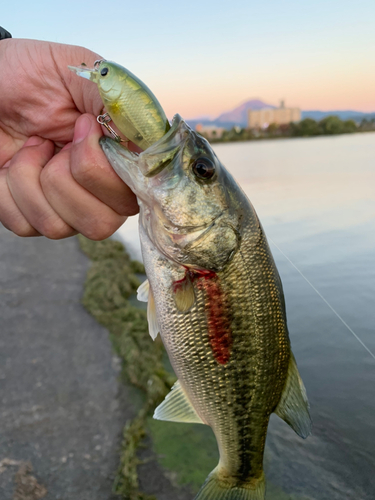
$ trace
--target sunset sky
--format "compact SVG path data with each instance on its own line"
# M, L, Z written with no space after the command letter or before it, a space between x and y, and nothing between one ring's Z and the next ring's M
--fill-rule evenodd
M277 104L284 98L287 105L298 106L302 109L375 111L375 0L317 0L310 2L295 0L256 2L250 0L222 1L203 1L191 0L187 2L146 0L135 2L113 0L109 2L64 0L58 10L56 2L20 0L16 3L6 2L1 8L1 25L10 31L14 37L39 39L86 46L106 58L122 64L143 80L159 99L169 117L178 112L185 118L200 116L214 117L251 98L259 98L270 104Z

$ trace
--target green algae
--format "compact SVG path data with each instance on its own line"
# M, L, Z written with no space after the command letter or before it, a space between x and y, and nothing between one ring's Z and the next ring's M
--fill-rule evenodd
M138 262L132 261L120 243L112 240L95 242L79 236L80 247L93 262L87 274L82 302L85 307L97 320L109 330L114 349L121 358L123 375L129 381L144 392L145 398L137 416L124 427L121 458L114 485L114 492L128 500L149 500L153 498L139 491L137 468L140 462L137 456L137 451L146 433L146 418L164 398L175 381L175 376L166 370L163 363L164 349L160 338L153 342L149 336L146 311L131 304L128 299L135 293L141 282L135 273L144 273L143 265Z
M208 475L217 465L219 457L216 439L210 427L200 424L194 424L176 423L159 421L149 418L147 424L152 440L154 450L159 458L159 461L165 469L174 472L175 482L179 485L189 488L193 494L198 492Z
M174 474L169 474L175 484L191 489L192 497L197 493L211 471L216 467L219 460L219 454L216 439L210 427L199 424L188 424L157 421L151 418L147 419L147 427L152 438L153 446L162 466ZM308 498L288 494L278 487L267 481L266 495L265 500L309 500Z
M82 303L95 319L107 328L115 351L122 358L122 376L141 391L143 396L138 413L134 419L127 422L123 431L120 462L112 490L124 500L157 500L140 491L137 468L140 463L137 453L146 434L150 436L159 462L175 484L189 489L195 495L211 470L216 467L218 460L217 442L210 427L197 424L187 424L155 421L151 418L154 408L165 398L176 379L159 336L153 343L148 333L147 314L141 303L135 307L134 295L140 283L138 274L144 274L144 266L136 261L132 261L121 243L111 240L96 242L79 235L79 241L82 251L93 261L87 275ZM268 482L267 487L266 500L309 500L287 494Z
M145 418L148 410L144 407L133 420L127 422L123 431L122 449L119 468L115 480L113 487L114 492L120 494L125 500L156 500L156 498L139 491L139 485L137 467L143 462L137 458L137 452L146 434L145 423Z

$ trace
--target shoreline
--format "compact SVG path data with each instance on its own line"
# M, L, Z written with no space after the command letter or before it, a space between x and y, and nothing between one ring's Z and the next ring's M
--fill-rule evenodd
M375 133L375 130L360 130L362 131L348 132L337 134L330 134L308 135L302 136L286 135L262 137L257 137L246 139L237 139L225 140L217 139L213 140L208 138L204 135L201 134L211 145L222 144L249 142L259 142L275 140L290 139L314 139L328 137L326 138L340 137L349 135L358 134Z

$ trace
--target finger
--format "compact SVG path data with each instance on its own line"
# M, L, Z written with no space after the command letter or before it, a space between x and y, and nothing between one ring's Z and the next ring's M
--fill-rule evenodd
M10 135L6 133L0 128L0 168L5 166L5 165L22 146L24 139L20 137L18 138L14 138Z
M99 144L99 139L102 135L100 126L92 115L84 114L76 121L74 137L71 153L71 169L74 179L83 187L119 214L127 216L137 214L139 209L135 196L130 189L117 175L108 162Z
M18 208L30 225L37 230L37 232L51 239L61 239L74 235L76 231L61 219L48 202L43 192L40 181L40 176L43 168L47 162L51 159L54 154L54 146L52 142L38 137L32 137L26 142L24 147L14 156L9 165L7 179L9 189Z
M29 138L28 138L21 147L22 148L26 147L27 146L32 146L39 145L42 143L43 139L38 136L33 136ZM10 158L3 166L2 168L7 168L10 166L11 160ZM55 153L56 153L62 148L56 148L56 145L55 147ZM13 154L12 157L14 156Z
M7 170L0 169L0 222L8 229L17 235L22 237L39 236L41 235L30 225L17 206L10 192L7 181Z
M56 212L67 224L90 239L97 240L105 239L114 233L125 221L126 217L120 215L76 182L72 175L70 167L70 157L72 148L62 150L50 160L41 173L41 184L45 197Z

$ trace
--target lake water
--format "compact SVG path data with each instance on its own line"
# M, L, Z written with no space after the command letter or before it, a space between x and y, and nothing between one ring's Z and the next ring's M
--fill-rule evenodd
M246 192L256 209L268 237L284 286L292 347L308 393L313 421L313 435L304 441L275 416L271 419L267 443L266 464L267 478L287 492L317 500L373 500L375 496L375 360L275 246L273 241L324 297L371 351L375 354L375 133L342 136L224 144L214 145L217 155ZM136 221L134 217L126 223L119 233L132 253L139 257Z

